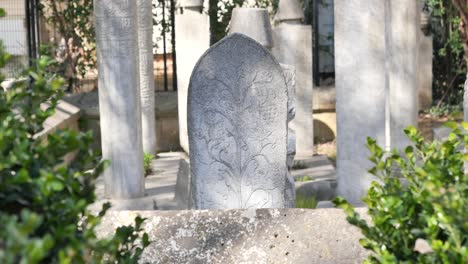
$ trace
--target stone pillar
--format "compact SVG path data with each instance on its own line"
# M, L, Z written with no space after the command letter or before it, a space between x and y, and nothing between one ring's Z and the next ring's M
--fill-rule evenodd
M138 60L137 10L136 2L132 0L94 0L97 46L97 55L99 75L99 100L103 158L111 161L111 166L104 171L105 189L108 198L121 199L141 197L144 193L143 158L140 101Z
M273 31L273 37L274 45L272 52L278 61L295 67L297 85L296 90L296 117L291 123L291 128L296 132L296 159L307 158L313 156L314 138L312 97L313 87L313 68L312 53L313 49L312 38L312 26L302 24L303 16L303 12L297 0L280 0L276 18L280 23Z
M139 76L142 116L142 133L143 151L154 155L156 151L156 133L155 100L154 79L153 56L153 41L152 43L153 25L152 0L137 0L138 20L137 26L138 32L139 64Z
M185 0L181 2L175 17L175 24L177 59L178 114L179 120L179 134L180 144L184 151L189 153L189 149L187 125L187 94L191 73L197 61L210 46L209 16L203 13L202 14L203 0Z
M419 11L417 1L395 0L374 1L370 0L335 0L335 6L335 29L335 52L337 103L337 161L338 193L354 204L361 204L361 198L366 192L373 178L367 171L372 165L368 160L369 152L365 146L367 136L376 139L378 144L387 148L399 148L407 145L408 141L401 130L409 125L417 125L417 38L419 27Z
M390 128L390 145L387 141L387 148L394 148L403 149L410 144L410 140L406 136L403 131L407 126L412 125L417 127L418 109L418 63L420 20L420 8L419 1L397 0L386 0L386 23L385 30L387 47L385 56L388 73L388 85L386 88L389 94L388 100L390 115L390 120L388 120Z

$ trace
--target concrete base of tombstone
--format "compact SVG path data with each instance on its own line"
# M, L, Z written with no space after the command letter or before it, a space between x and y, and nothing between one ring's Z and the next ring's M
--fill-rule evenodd
M148 219L143 225L144 230L148 233L151 244L143 251L141 263L257 263L307 264L311 263L332 264L362 263L368 252L360 246L359 241L362 236L360 230L345 221L345 214L339 209L317 209L313 210L295 209L260 209L258 210L185 211L156 211L110 212L106 215L98 232L102 238L111 233L119 226L132 224L137 215ZM364 219L369 220L364 209L357 209Z

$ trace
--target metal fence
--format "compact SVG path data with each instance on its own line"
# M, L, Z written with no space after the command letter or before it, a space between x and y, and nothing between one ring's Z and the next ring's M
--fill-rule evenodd
M39 18L37 8L37 0L2 0L0 3L0 7L6 11L6 16L0 19L0 39L4 46L6 51L11 55L10 61L2 71L6 78L13 78L19 75L24 68L30 63L32 58L36 58L38 50L39 28Z

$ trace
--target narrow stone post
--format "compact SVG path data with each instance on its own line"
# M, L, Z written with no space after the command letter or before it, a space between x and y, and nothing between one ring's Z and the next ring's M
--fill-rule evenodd
M141 124L140 94L138 76L138 54L137 43L138 39L137 30L137 9L136 2L132 0L94 0L97 44L97 53L99 76L99 93L100 115L103 158L111 161L110 167L105 170L104 175L106 196L112 199L123 199L141 197L144 193L143 158Z
M177 59L177 82L179 134L180 145L185 152L189 154L189 149L187 125L187 98L188 88L192 71L197 61L210 46L209 15L202 13L203 4L203 0L182 0L175 17L175 23Z
M155 155L156 150L156 134L155 99L154 83L153 50L152 33L153 35L153 27L152 0L137 0L138 18L137 28L138 32L139 64L139 77L141 101L142 129L143 152Z
M409 145L410 141L403 131L407 126L412 125L417 127L418 107L418 63L420 20L420 8L419 1L395 0L387 0L386 21L386 26L385 30L387 46L386 56L388 76L388 83L390 120L389 119L390 131L390 145L387 147L402 149Z
M295 67L297 85L296 90L296 115L295 119L291 121L291 128L296 132L296 159L303 159L313 157L314 139L312 96L313 90L313 61L312 54L313 50L312 39L312 27L309 25L303 25L304 14L297 0L280 0L276 20L279 21L279 25L273 29L273 36L274 46L272 51L277 60L281 63L291 65Z

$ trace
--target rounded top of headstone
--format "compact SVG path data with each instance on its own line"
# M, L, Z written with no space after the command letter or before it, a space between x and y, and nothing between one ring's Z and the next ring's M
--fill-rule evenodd
M229 34L236 33L241 33L253 39L259 43L265 48L270 49L273 47L273 41L272 30L268 12L268 10L263 8L235 8L232 13Z
M199 8L203 7L203 0L180 0L179 3L179 7L186 8Z
M287 21L295 21L300 22L304 20L304 13L298 1L296 0L280 0L276 16L275 15L275 20L276 20L280 22Z

